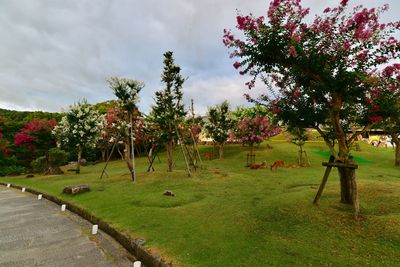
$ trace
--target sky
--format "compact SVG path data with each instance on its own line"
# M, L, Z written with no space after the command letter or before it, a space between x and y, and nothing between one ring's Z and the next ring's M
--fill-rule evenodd
M243 94L249 92L244 83L251 78L240 76L232 66L234 59L229 59L229 51L222 43L223 28L234 29L237 10L244 14L252 13L256 16L265 15L270 0L97 0L1 0L0 5L0 108L20 110L37 110L57 112L84 98L91 104L116 98L105 81L113 75L143 81L146 85L140 94L140 109L147 113L154 102L154 92L163 88L160 78L162 70L163 53L169 50L174 52L175 62L182 67L182 75L188 78L183 87L185 103L190 103L190 99L194 99L196 113L204 114L209 106L228 100L234 106L247 104ZM362 4L368 7L381 6L387 2L390 6L390 10L382 16L384 21L400 20L400 0L350 0L351 5ZM336 6L339 0L302 0L303 6L311 8L311 14L320 13L326 6ZM254 97L266 90L261 83L251 93Z

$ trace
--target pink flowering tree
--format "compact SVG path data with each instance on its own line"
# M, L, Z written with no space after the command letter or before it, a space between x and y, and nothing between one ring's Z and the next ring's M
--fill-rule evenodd
M116 149L121 156L121 158L125 160L126 156L123 155L120 149L127 145L129 137L126 136L126 131L129 126L128 123L129 119L128 114L123 108L119 106L115 106L108 109L105 115L105 124L101 132L101 136L97 146L102 152L102 157L104 161L110 156L109 153L111 153L112 148ZM144 147L144 143L148 140L145 131L144 119L140 117L140 112L135 110L135 120L133 120L134 127L133 128L134 144L136 149L141 146Z
M236 134L238 138L240 138L243 144L249 145L250 149L250 155L253 155L253 149L255 144L259 144L265 140L280 133L281 129L277 126L271 123L267 116L259 115L253 116L245 116L242 120L238 122Z
M394 92L399 90L399 77L392 74L399 70L399 64L390 64L400 57L399 41L391 35L400 28L400 22L388 23L380 23L379 19L382 13L389 9L387 5L376 8L365 8L359 5L352 10L348 9L348 0L342 0L337 7L327 8L309 24L305 19L310 9L301 7L301 0L272 0L266 17L237 16L237 29L242 33L240 38L235 37L231 30L224 30L223 43L232 50L231 56L238 59L234 66L242 75L249 74L252 78L246 85L251 89L259 77L271 89L255 101L262 101L270 105L278 119L288 126L315 128L324 139L336 162L348 164L350 160L350 149L358 134L349 134L351 126L357 125L363 128L362 133L367 131L376 123L382 120L386 114L382 107L376 108L373 103L376 97L384 95L394 98ZM341 187L341 202L354 204L356 215L358 210L357 188L354 171L344 168L339 168ZM333 142L324 129L331 128L335 137ZM393 86L387 87L382 85L389 82Z

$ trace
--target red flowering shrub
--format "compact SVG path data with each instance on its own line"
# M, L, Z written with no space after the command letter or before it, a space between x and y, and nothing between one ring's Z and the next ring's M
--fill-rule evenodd
M52 120L36 118L30 122L26 123L19 133L16 134L14 138L14 145L21 148L25 151L25 156L28 159L32 159L42 155L51 148L56 146L56 142L55 138L52 134L52 131L56 124L56 122L53 118Z

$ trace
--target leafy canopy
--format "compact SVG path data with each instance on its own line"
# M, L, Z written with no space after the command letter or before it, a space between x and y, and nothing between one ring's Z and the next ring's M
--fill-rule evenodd
M258 77L268 85L269 90L258 99L251 100L269 104L278 118L287 125L295 127L313 127L319 129L323 126L331 126L338 140L340 157L346 156L350 145L355 140L355 136L346 136L346 132L354 124L364 126L367 131L373 124L388 116L383 106L379 106L375 103L381 96L392 100L399 89L400 65L391 63L400 57L399 43L392 35L400 26L400 22L388 23L379 23L379 16L388 9L388 5L370 9L358 6L348 13L348 0L342 0L337 7L325 9L322 15L317 15L312 23L306 23L305 18L310 10L303 7L300 0L272 0L266 18L237 15L237 29L243 33L244 39L236 38L230 30L224 30L224 44L233 49L231 56L239 59L233 65L242 75L249 74L253 78L246 84L252 89Z

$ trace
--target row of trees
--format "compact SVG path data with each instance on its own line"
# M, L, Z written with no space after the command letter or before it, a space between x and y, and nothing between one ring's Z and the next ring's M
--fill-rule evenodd
M164 67L161 80L164 85L163 89L155 93L155 103L150 113L145 117L138 109L139 93L144 87L144 83L136 80L113 77L108 80L108 84L118 99L115 106L109 109L103 116L84 100L72 106L54 129L53 133L57 138L59 145L65 148L76 148L78 161L77 170L79 174L81 157L84 147L97 147L105 151L116 146L122 146L124 152L123 157L126 161L134 182L136 178L135 169L135 151L141 143L147 150L151 150L165 148L167 156L167 171L173 171L173 153L175 145L179 142L191 143L198 139L203 124L202 119L194 116L194 111L192 111L192 117L188 118L182 99L183 98L182 87L186 79L180 74L181 68L174 63L173 52L165 52L164 57ZM223 147L228 138L234 136L252 147L273 135L279 133L279 128L271 124L267 117L267 113L265 109L260 113L256 108L245 113L245 109L239 109L234 119L228 103L228 101L210 108L207 115L208 119L204 126L207 135L213 139L220 149L220 158L223 159Z

